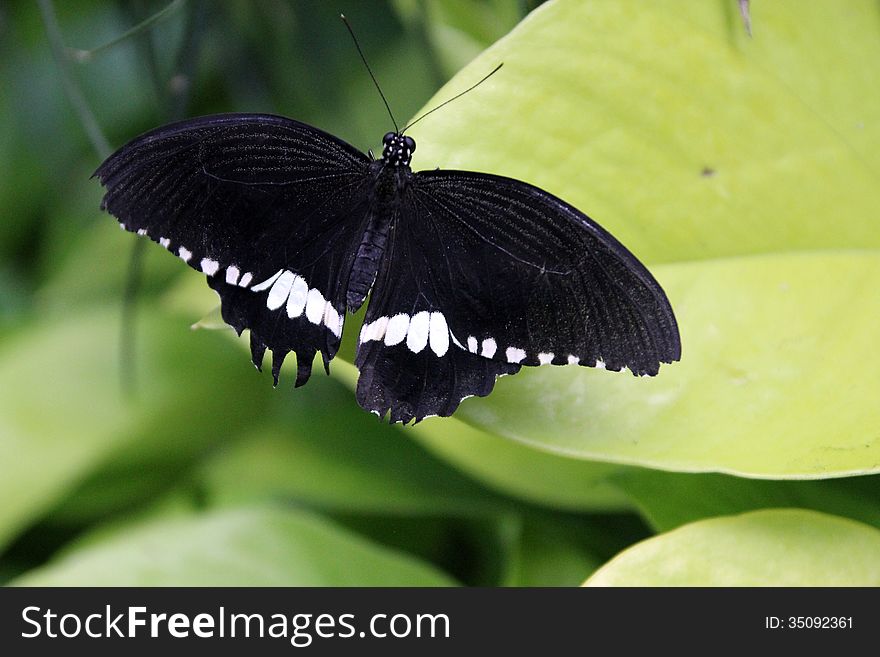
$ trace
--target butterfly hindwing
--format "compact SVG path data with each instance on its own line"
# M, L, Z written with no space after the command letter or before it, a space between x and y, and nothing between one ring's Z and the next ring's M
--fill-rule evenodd
M107 190L101 206L118 218L124 229L146 235L207 276L209 284L221 297L223 318L239 332L250 328L254 362L259 366L265 348L272 349L275 378L286 353L296 351L299 365L298 385L306 381L313 356L320 350L326 364L336 354L342 329L347 275L368 214L369 159L350 145L326 133L287 118L260 114L230 114L202 117L165 126L133 140L105 161L95 173Z
M420 250L416 235L425 232L404 202L398 215L392 219L387 252L375 282L359 339L355 364L361 372L357 386L357 400L362 407L394 422L418 421L426 417L452 415L463 398L471 396L486 396L491 392L499 375L516 373L521 367L516 364L494 362L457 347L452 340L442 307L442 301L435 294L425 257L437 255Z
M416 353L405 347L386 347L378 341L360 346L356 363L361 372L357 386L357 400L362 407L392 422L408 423L413 420L419 421L427 417L452 415L463 399L472 396L487 396L493 389L497 377L518 372L520 365L495 362L458 349L450 352L445 357L438 357L428 348Z
M634 374L656 374L660 363L679 359L680 347L677 326L667 298L653 277L621 244L583 214L552 195L525 183L488 174L440 170L416 173L411 179L389 242L388 266L376 283L360 340L357 363L362 372L358 391L360 404L383 415L390 407L392 420L401 418L451 414L464 396L489 394L496 375L516 373L522 365L563 364L602 365L615 371L627 366Z

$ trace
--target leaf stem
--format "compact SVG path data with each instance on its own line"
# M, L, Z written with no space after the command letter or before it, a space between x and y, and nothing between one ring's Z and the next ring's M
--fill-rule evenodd
M74 75L57 20L51 0L37 0L40 10L54 60L58 68L65 94L72 105L93 147L101 158L107 157L111 151L109 143L99 125Z
M92 59L96 56L126 40L146 30L155 24L169 17L182 7L186 0L173 0L166 7L151 15L139 23L118 36L103 44L91 49L76 49L72 48L68 49L68 53L78 62L85 62Z

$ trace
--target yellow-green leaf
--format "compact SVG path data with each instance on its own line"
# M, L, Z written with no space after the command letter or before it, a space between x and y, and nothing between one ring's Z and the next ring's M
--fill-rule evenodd
M588 213L648 263L701 259L742 254L824 248L880 246L876 221L880 208L880 68L864 64L880 58L876 4L870 0L804 2L792 0L756 3L752 10L753 39L746 37L732 0L720 2L617 0L559 0L546 3L471 63L425 105L429 109L470 85L503 61L504 67L484 85L412 128L418 145L414 168L465 168L512 176L548 189Z
M586 581L587 586L880 586L880 530L835 516L796 509L775 509L699 521L639 543L621 553Z

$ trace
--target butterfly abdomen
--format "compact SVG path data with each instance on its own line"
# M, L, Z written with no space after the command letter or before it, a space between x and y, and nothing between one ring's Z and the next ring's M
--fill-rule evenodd
M357 251L349 278L347 291L346 304L349 311L354 313L361 307L376 278L380 263L385 252L390 222L387 218L376 213L372 213L366 230Z
M376 278L384 254L393 217L397 216L404 188L412 174L408 166L392 167L386 166L381 160L373 163L373 175L376 183L371 203L371 209L364 233L357 250L348 281L346 304L349 311L354 313L362 306Z

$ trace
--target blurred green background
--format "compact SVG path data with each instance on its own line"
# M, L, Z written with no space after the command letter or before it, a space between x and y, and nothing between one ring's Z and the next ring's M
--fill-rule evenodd
M51 2L19 0L0 4L0 582L16 584L264 585L419 585L880 584L880 269L880 9L870 0L751 2L752 38L748 37L737 0L549 0L324 0ZM646 262L667 290L681 324L684 358L652 379L577 368L539 368L500 380L491 397L466 401L455 416L403 428L379 423L354 402L352 355L359 318L347 322L345 345L329 377L317 376L296 392L286 368L278 389L252 369L246 347L230 330L189 330L196 321L210 327L216 298L201 278L158 248L144 248L98 209L102 192L90 175L110 149L171 119L223 111L275 112L321 127L364 149L375 148L391 124L340 20L346 13L400 122L452 96L504 61L504 68L482 87L416 126L415 168L459 167L515 176L556 193L594 217ZM143 277L136 314L126 323L122 300L133 257Z

